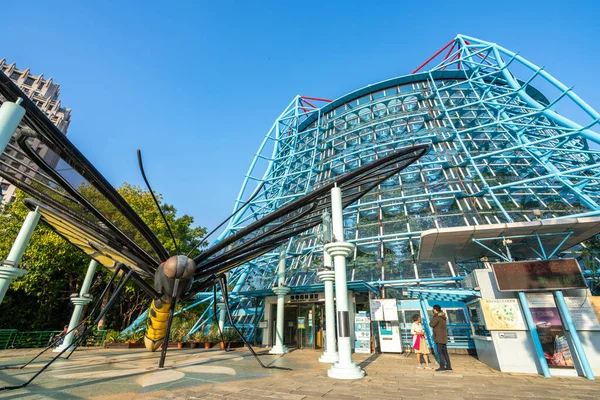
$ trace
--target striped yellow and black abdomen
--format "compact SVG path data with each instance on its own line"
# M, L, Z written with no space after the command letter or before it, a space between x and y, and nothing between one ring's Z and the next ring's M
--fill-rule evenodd
M153 352L157 350L161 345L165 336L170 304L170 303L160 299L152 301L148 314L147 325L144 341L147 349Z

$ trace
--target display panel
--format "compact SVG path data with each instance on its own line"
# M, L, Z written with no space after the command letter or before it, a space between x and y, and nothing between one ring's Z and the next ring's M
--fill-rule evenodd
M587 288L586 283L576 259L559 259L557 260L541 260L499 263L492 264L493 271L500 291L540 291L581 288Z

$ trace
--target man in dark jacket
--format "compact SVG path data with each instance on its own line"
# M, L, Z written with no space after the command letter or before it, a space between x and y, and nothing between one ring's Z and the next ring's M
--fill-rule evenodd
M438 352L440 360L440 367L435 371L452 371L449 356L447 350L447 343L448 339L447 330L447 317L442 311L440 306L436 304L433 307L433 316L429 324L432 329L433 327L433 336Z

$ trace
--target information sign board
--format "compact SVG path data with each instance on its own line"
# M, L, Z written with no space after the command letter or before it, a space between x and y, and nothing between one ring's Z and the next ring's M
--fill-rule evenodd
M371 318L374 321L398 321L398 308L396 299L378 299L374 300L370 300L370 304Z
M558 259L556 260L538 260L514 262L496 263L492 265L499 291L543 291L567 289L580 288L587 288L584 277L578 264L575 259Z
M356 353L371 353L371 329L370 318L366 312L360 312L355 315L355 344L354 348Z
M519 304L517 299L481 299L481 309L483 313L487 330L525 330L525 326Z

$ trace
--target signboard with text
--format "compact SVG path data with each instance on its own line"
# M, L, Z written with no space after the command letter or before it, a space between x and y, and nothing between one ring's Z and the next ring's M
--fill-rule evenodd
M374 321L398 321L398 308L396 299L376 299L374 300L370 300L370 305L371 319Z
M525 325L518 301L517 299L481 299L481 309L483 313L487 330L526 330Z
M556 260L538 260L514 262L496 263L492 264L493 271L500 291L544 291L579 288L587 288L584 277L578 264L575 259L558 259Z

